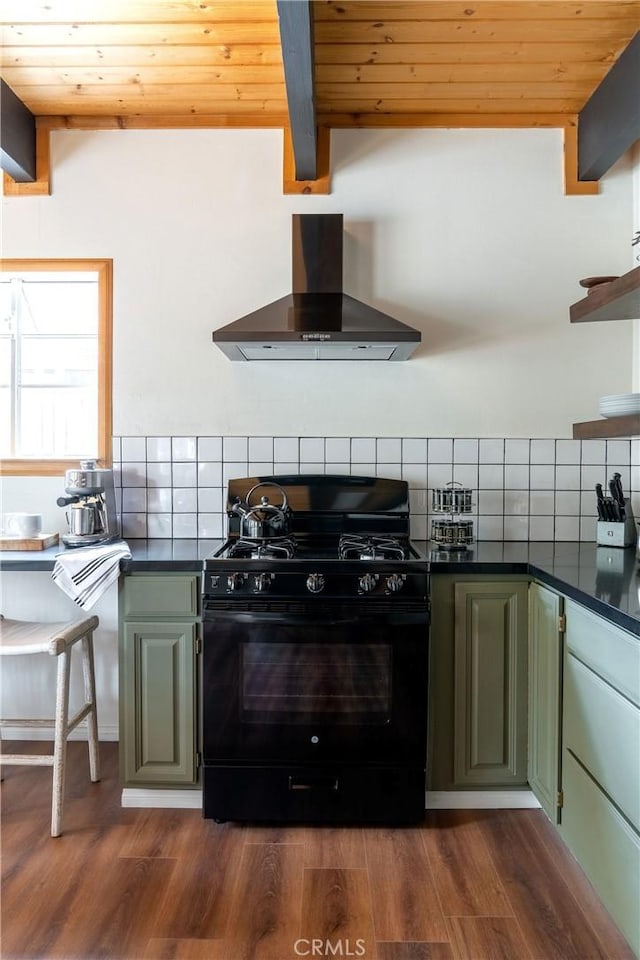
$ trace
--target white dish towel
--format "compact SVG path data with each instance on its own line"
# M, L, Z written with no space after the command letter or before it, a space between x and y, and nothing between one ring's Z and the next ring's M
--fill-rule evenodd
M121 558L131 558L130 546L123 540L111 543L94 546L70 549L57 555L52 576L53 581L77 604L84 609L90 609L104 592L118 577Z

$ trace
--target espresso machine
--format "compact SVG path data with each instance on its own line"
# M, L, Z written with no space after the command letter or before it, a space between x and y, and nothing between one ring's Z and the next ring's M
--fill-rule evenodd
M109 469L97 468L96 460L81 460L79 469L68 469L65 474L65 495L57 499L58 506L67 507L66 516L69 532L62 536L63 542L69 547L87 546L114 540L120 538L120 529L116 509L113 472Z

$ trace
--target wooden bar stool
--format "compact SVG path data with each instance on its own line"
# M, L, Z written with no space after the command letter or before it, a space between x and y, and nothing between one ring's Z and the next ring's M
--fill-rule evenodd
M54 753L47 755L31 755L7 754L0 757L0 763L14 765L49 765L53 767L51 834L54 838L60 836L62 828L67 740L70 733L82 720L87 719L90 774L91 782L100 780L93 644L93 632L100 622L96 616L65 623L43 623L6 619L0 615L0 656L16 656L43 653L58 657L55 719L0 719L0 727L54 727ZM72 647L78 640L81 644L85 700L83 707L70 719L69 714L69 688Z

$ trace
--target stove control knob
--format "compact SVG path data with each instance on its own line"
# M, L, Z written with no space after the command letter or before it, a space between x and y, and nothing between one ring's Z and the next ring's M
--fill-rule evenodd
M238 573L233 573L228 576L227 581L228 588L230 591L234 591L239 588L244 584L245 579L245 575Z
M402 576L396 573L389 576L386 581L386 589L388 593L394 593L400 591L404 585L404 581Z
M359 578L359 587L361 592L368 592L372 591L375 587L377 582L377 576L370 573L368 573Z
M324 589L325 583L325 579L323 575L318 573L311 573L307 578L306 583L307 589L312 593L319 593Z
M263 573L259 573L254 578L254 584L256 592L264 592L268 590L271 585L271 578L269 574Z

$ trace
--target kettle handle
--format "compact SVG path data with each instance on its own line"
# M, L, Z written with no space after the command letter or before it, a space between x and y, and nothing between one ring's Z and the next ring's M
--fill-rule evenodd
M246 496L245 502L249 510L260 505L258 504L252 505L250 502L251 495L260 488L265 487L272 487L279 491L282 497L282 502L278 509L282 511L286 511L288 506L287 496L285 490L278 484L273 481L261 481L249 490Z

